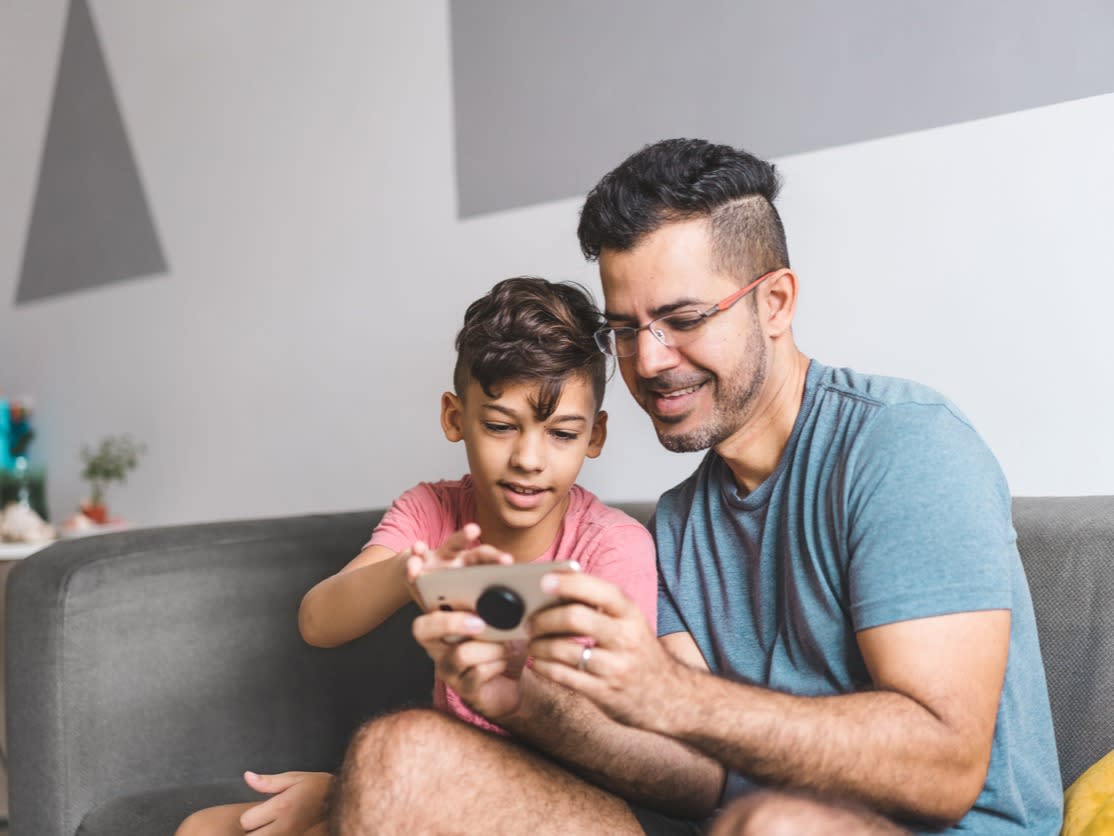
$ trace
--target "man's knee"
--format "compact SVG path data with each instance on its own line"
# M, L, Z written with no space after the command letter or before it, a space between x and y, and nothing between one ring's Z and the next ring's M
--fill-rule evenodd
M363 725L352 738L334 786L329 806L332 833L359 832L359 822L396 820L407 815L407 810L419 810L449 777L460 774L467 753L463 743L474 731L456 719L430 709L413 709L377 718Z
M377 784L396 775L409 780L411 771L417 766L425 773L453 755L455 741L465 727L457 720L432 709L413 709L379 717L363 725L350 742L344 763L358 770L373 769Z

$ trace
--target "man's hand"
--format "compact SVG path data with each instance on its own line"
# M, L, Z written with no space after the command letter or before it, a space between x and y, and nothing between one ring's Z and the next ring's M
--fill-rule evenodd
M681 693L681 679L687 669L666 651L636 605L616 587L606 581L582 573L554 573L543 578L543 589L571 602L537 612L530 622L531 640L527 649L534 658L535 672L588 698L613 719L627 725L652 731L655 718L669 714L671 694ZM589 645L573 637L589 637Z
M302 836L309 828L325 819L325 800L333 781L332 774L317 772L288 772L270 775L262 775L247 771L244 775L245 782L257 792L271 794L272 797L252 807L241 815L240 824L246 832L261 836Z
M434 662L436 675L458 694L467 705L493 721L516 710L521 702L519 677L525 662L525 642L492 642L472 639L486 628L483 620L471 613L456 611L433 611L418 617L413 623L413 635Z

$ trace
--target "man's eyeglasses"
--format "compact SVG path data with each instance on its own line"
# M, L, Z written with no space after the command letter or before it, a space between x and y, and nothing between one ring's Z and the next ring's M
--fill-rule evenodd
M604 327L593 335L600 351L613 357L629 357L637 354L639 331L646 330L665 347L672 348L681 347L696 339L707 320L716 314L727 310L757 287L777 270L772 270L760 276L711 307L703 311L691 310L676 311L658 318L640 327Z

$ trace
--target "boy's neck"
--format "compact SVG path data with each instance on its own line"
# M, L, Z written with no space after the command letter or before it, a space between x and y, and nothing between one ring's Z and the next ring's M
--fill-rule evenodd
M530 562L542 556L550 549L562 528L565 516L569 507L570 497L566 496L563 503L556 507L537 524L528 528L514 528L506 525L493 513L478 502L475 510L476 522L481 528L481 541L513 556L516 563Z

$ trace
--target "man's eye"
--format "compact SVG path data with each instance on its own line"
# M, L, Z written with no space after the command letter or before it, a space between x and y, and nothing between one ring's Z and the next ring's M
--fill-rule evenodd
M698 327L703 323L705 318L698 314L685 314L667 317L663 320L665 325L672 330L681 332L690 331Z

